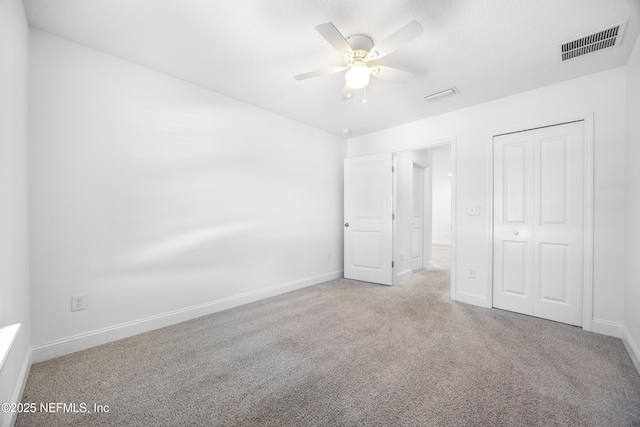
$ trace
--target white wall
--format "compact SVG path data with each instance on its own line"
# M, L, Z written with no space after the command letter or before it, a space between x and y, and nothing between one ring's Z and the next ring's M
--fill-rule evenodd
M432 226L433 233L432 240L434 244L438 244L451 245L451 184L452 178L448 175L452 172L451 165L451 147L447 145L443 147L432 150L433 187L432 198L432 207L433 211Z
M28 367L28 352L30 341L30 323L28 265L27 153L28 143L28 82L29 64L28 59L29 33L22 0L0 0L0 327L18 323L22 325L0 372L0 403L15 401L20 398L21 386ZM0 412L0 425L10 424L12 414Z
M627 96L626 111L627 124L626 155L626 220L625 231L626 241L625 252L626 270L624 297L624 324L625 328L623 338L630 349L639 372L640 372L640 234L640 166L639 168L640 158L640 37L635 44L627 64L626 71Z
M39 360L287 290L338 277L342 274L343 161L347 147L343 139L151 70L33 29L31 33L31 214L32 236L31 241L34 360ZM86 293L87 309L71 313L70 296Z
M487 212L489 200L489 168L491 137L495 134L580 118L593 111L595 124L595 205L594 234L595 244L593 316L596 320L593 326L594 330L612 334L619 333L623 318L624 248L624 219L625 71L623 67L549 86L386 130L350 139L348 145L348 157L410 149L450 138L456 138L457 242L456 269L457 299L481 305L489 305L490 289L489 264L489 226ZM480 216L467 216L470 205L480 206ZM469 268L476 268L477 278L472 280L463 273Z

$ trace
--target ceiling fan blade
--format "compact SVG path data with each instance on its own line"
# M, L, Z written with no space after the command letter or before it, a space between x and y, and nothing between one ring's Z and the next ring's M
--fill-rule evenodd
M306 79L325 75L332 74L339 72L347 68L348 67L335 67L331 68L322 70L318 70L297 75L293 76L297 80L302 80Z
M423 33L423 29L418 21L414 20L401 28L373 47L365 60L374 60L383 57L403 46Z
M331 22L326 23L320 24L315 27L318 32L342 55L345 53L353 54L353 50L344 37Z
M349 86L345 84L342 95L342 101L345 101L350 100L354 98L354 90L349 87Z
M412 73L398 69L390 67L384 66L374 66L370 68L372 76L385 80L391 81L399 83L405 83L412 79L414 76Z

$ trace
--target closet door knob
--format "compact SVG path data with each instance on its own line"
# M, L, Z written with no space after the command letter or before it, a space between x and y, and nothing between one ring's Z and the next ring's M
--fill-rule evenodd
M517 236L518 234L519 236L519 232L517 231L516 230L513 234Z
M345 227L349 227L349 223L345 223L345 225L344 223Z

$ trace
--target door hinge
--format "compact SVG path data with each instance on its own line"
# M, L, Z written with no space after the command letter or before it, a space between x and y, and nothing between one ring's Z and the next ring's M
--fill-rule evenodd
M395 264L393 260L392 262L392 267L393 269Z
M395 215L396 214L392 213L392 220L395 220Z
M392 166L392 173L395 172L395 168L396 167Z

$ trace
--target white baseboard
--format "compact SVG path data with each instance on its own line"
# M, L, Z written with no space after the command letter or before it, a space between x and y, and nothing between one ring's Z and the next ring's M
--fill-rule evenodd
M631 336L624 325L622 325L621 337L624 345L627 350L634 365L640 375L640 348L638 347L638 343L635 343Z
M435 245L450 246L451 244L451 242L449 241L437 241L435 240L431 242L433 243L431 244Z
M622 330L622 325L623 324L602 319L592 318L592 332L613 337L617 338L621 338Z
M343 269L327 273L264 288L201 304L108 327L68 337L31 347L31 353L32 362L36 363L135 335L196 318L273 296L310 286L327 281L343 277Z
M485 295L480 295L462 291L456 291L455 296L456 301L474 305L483 307L487 307L487 299Z
M10 402L5 403L17 403L21 402L28 375L31 365L31 360L32 354L31 349L28 349L25 356ZM4 412L0 411L0 426L5 427L9 427L14 425L17 417L17 412Z
M403 280L411 276L412 274L412 270L410 269L406 269L396 274L396 280L399 281Z

